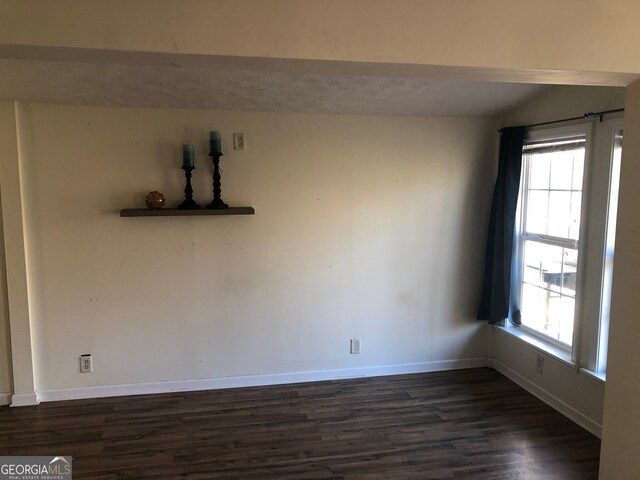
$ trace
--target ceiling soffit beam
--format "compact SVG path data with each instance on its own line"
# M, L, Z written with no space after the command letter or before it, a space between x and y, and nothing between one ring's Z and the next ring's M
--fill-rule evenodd
M625 87L639 78L636 74L617 72L584 72L533 69L521 70L472 67L342 61L231 56L129 51L5 44L0 44L0 58L16 60L76 62L91 64L106 64L207 69L294 73L307 73L325 75L355 75L406 78L433 78L474 81L564 85L607 86Z

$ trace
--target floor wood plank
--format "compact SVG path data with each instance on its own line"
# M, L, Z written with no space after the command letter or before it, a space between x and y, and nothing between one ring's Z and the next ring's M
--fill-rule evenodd
M504 480L547 479L552 480L597 479L600 441L492 369L475 369L458 371L347 380L290 385L45 403L37 407L0 408L0 455L73 455L74 479L116 480L123 479L207 479L262 480L277 479L368 480L459 479Z

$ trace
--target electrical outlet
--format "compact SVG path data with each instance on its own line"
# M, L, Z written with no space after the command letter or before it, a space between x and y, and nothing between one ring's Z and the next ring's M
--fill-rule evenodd
M245 140L244 133L235 133L234 132L233 137L234 150L240 151L244 151L245 149Z
M350 354L360 354L360 339L354 338L353 337L350 341Z
M80 357L80 372L83 373L91 373L92 371L92 355L90 354L82 354Z
M541 354L537 354L536 360L536 364L535 368L538 373L543 373L544 365L544 358Z

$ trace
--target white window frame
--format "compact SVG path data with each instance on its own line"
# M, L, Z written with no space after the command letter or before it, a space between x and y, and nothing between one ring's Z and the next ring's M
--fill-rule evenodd
M608 330L607 320L608 306L604 295L605 275L611 275L606 270L606 240L611 188L615 132L624 128L624 118L622 114L608 116L604 121L595 121L588 123L579 123L559 128L535 128L528 132L526 142L554 140L583 134L586 138L581 220L576 287L576 300L573 342L571 348L542 333L525 326L507 329L522 338L533 338L549 353L577 367L602 381L606 381L607 334ZM523 168L523 177L517 210L516 233L514 244L514 260L512 272L512 294L519 303L523 263L523 251L524 239L522 235L523 223L521 203L525 186Z
M585 260L584 250L588 233L589 187L591 150L593 123L583 123L563 127L530 129L527 133L525 144L531 142L555 141L573 138L580 136L585 138L585 153L583 177L580 233L578 243L572 240L557 238L545 235L524 234L524 217L522 213L526 211L526 198L524 190L528 184L528 169L523 166L517 211L516 230L514 250L514 266L511 284L517 287L511 291L516 294L518 304L522 294L522 282L524 271L523 253L525 239L534 240L578 250L578 257L576 277L576 286L573 337L571 347L545 334L524 325L518 327L524 332L555 348L570 354L572 363L578 363L578 354L581 335L581 325Z
M590 186L592 193L590 197L591 222L588 234L590 241L588 255L588 267L589 273L585 287L585 299L584 324L579 361L586 369L604 375L606 371L609 303L604 295L605 279L612 272L606 270L606 239L609 216L609 204L611 189L613 158L616 131L624 128L624 118L620 115L607 118L604 122L596 124L594 141L596 148L593 165L593 173L590 179Z

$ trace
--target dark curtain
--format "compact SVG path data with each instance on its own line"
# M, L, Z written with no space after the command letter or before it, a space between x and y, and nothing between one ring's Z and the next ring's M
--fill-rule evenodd
M525 127L510 127L502 130L500 140L498 175L494 189L490 218L486 252L484 276L481 301L477 317L478 320L487 320L491 324L503 324L509 316L509 296L511 288L511 271L515 226L515 220L521 173L523 144L525 135ZM513 315L512 321L519 324L519 315Z

